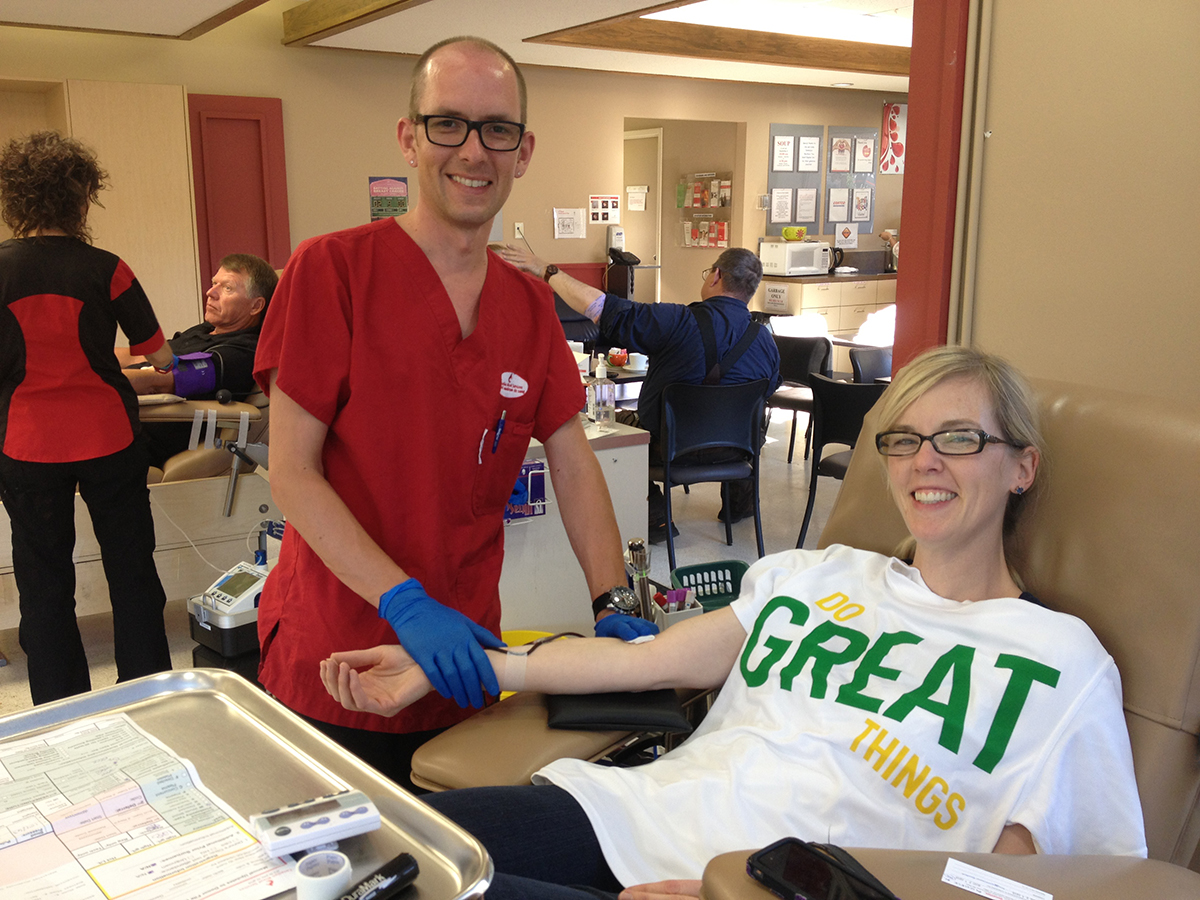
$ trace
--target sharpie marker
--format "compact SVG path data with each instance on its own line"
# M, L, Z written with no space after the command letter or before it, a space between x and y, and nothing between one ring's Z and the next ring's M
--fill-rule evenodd
M403 853L380 867L341 896L340 900L388 900L413 883L419 872L419 867L414 857L407 853Z

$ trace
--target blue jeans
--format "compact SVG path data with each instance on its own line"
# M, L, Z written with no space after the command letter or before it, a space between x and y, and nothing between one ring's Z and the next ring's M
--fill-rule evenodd
M475 836L491 855L497 873L485 896L489 900L587 900L615 897L622 887L609 868L584 809L565 791L553 785L527 785L519 786L469 788L425 795L421 799Z

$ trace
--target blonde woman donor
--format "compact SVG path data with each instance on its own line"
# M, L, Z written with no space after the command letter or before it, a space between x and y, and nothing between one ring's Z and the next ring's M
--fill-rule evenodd
M766 845L786 835L850 846L969 852L1146 855L1144 831L1115 664L1083 621L1045 608L1021 589L1009 567L1003 539L1036 482L1042 455L1035 400L1026 379L1001 359L968 348L938 348L904 367L881 400L882 428L875 440L892 495L912 536L911 561L837 545L818 551L792 550L762 558L745 575L740 596L728 608L685 621L642 645L597 638L553 642L524 658L488 650L502 684L551 693L632 690L679 686L722 688L706 720L681 747L638 769L608 768L577 760L559 760L536 772L533 786L466 789L429 796L426 801L479 837L495 860L497 875L487 897L581 898L618 890L625 899L697 893L704 864L722 852ZM399 646L336 653L321 665L328 691L347 707L389 715L430 690L428 682Z

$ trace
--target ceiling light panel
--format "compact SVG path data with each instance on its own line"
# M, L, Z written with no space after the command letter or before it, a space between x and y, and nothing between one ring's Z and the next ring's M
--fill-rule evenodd
M645 18L692 24L770 32L799 36L911 47L912 21L912 1L901 4L877 0L703 0L701 2L648 14Z

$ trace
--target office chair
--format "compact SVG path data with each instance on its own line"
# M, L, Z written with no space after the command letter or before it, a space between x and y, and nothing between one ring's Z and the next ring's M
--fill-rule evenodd
M809 417L809 423L806 429L804 459L809 457L812 426L813 395L809 386L811 376L815 373L831 375L832 345L828 337L794 337L773 335L780 354L780 373L783 383L767 400L767 407L791 410L793 415L787 462L792 462L796 434L797 412L805 412Z
M840 480L844 478L864 417L886 389L884 384L861 384L838 382L819 374L813 374L811 381L813 400L813 428L811 474L806 508L796 547L802 548L813 510L819 475L826 475ZM832 443L848 445L851 449L822 458L824 447Z
M663 391L660 445L663 463L649 468L649 478L664 485L669 566L673 570L676 566L672 526L671 486L720 481L725 510L733 509L726 483L747 478L753 479L755 525L759 557L764 553L758 486L760 450L765 399L769 381L765 379L740 384L716 385L671 384ZM692 454L721 449L740 451L744 458L726 462L706 462ZM725 516L727 546L732 544L731 516Z
M874 347L870 348L853 348L849 350L849 354L853 371L853 379L855 383L873 383L878 377L890 377L892 373L892 348Z

